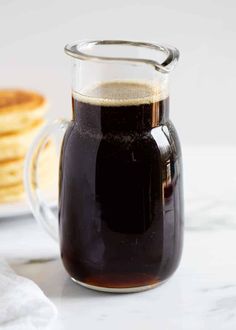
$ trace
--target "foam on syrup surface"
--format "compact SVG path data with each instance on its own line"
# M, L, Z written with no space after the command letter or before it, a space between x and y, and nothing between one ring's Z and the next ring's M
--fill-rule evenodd
M81 102L86 103L102 106L122 106L133 105L148 104L158 102L166 98L167 96L167 92L157 84L146 83L137 81L113 81L97 84L91 88L83 91L81 93L73 92L73 97Z

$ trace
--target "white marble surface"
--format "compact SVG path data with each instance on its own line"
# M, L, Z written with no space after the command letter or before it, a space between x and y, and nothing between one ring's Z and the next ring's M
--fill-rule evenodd
M162 330L214 330L236 330L236 175L236 148L230 147L209 148L190 147L184 149L186 212L186 225L184 249L183 257L179 268L169 281L153 290L141 293L117 295L94 292L74 284L68 277L58 257L58 246L40 229L32 218L12 219L0 219L0 257L6 258L16 272L35 281L49 298L55 303L59 312L58 318L51 330L72 329L99 329Z

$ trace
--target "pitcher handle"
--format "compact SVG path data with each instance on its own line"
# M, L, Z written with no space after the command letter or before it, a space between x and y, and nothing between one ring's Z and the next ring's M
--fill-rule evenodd
M41 190L40 190L38 180L39 176L38 169L39 157L42 151L45 147L49 140L51 134L55 133L58 131L63 131L64 133L68 126L68 121L64 119L60 119L52 122L46 125L36 137L27 153L24 166L24 185L26 193L32 213L37 221L53 239L57 241L59 240L58 229L58 221L52 210L48 204Z

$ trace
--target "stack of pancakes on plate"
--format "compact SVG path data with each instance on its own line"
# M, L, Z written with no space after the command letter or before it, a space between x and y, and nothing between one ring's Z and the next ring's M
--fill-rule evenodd
M27 152L32 142L39 131L45 123L43 117L47 110L48 105L46 99L42 96L34 92L14 89L4 89L0 91L0 202L8 202L20 200L24 197L23 174L24 160ZM53 151L52 143L48 143L42 154L40 161L39 174L46 182L51 173L49 166L55 165L55 155ZM50 162L50 158L52 158L52 162Z

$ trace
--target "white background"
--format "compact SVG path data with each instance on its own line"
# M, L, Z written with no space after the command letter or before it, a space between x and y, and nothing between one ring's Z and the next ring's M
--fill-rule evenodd
M151 40L176 46L181 51L181 58L179 64L171 78L171 116L178 130L181 139L184 144L236 144L236 107L235 103L236 73L236 2L232 0L180 0L176 1L164 0L103 0L95 1L87 0L83 1L75 0L14 0L0 0L0 87L9 87L14 86L35 89L47 95L51 104L50 117L65 116L69 117L71 112L70 95L70 78L69 61L63 53L63 48L66 43L81 39L108 38Z

